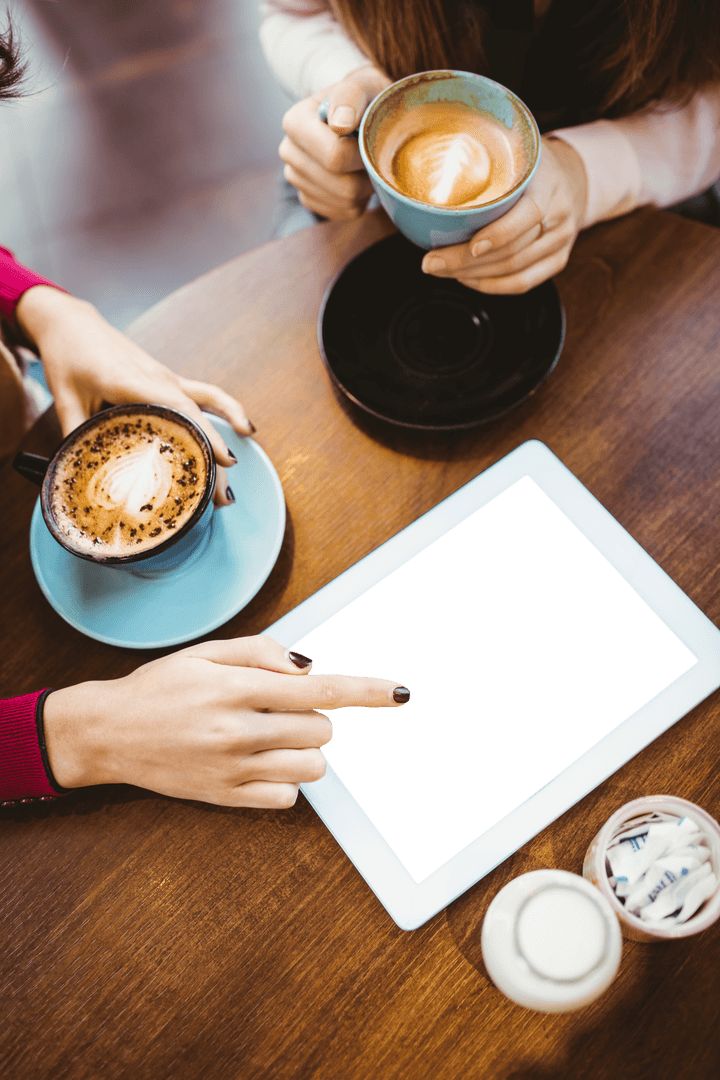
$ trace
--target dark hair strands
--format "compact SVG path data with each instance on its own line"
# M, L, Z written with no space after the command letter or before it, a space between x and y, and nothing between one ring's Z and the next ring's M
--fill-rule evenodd
M720 3L716 0L584 0L578 0L573 9L577 29L591 28L581 53L590 82L598 84L598 116L618 117L660 101L672 105L684 104L697 89L720 76ZM443 0L329 0L334 16L374 63L395 80L418 71L454 67L487 73L483 48L484 13L481 3L454 3Z
M0 101L20 97L20 85L25 75L27 66L22 60L21 48L14 33L9 14L6 10L5 17L6 27L4 31L0 30Z

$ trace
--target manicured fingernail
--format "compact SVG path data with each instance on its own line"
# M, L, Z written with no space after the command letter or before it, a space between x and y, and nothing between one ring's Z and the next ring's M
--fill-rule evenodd
M233 503L236 501L234 495L230 486L226 487L226 498L229 503Z
M355 111L351 108L347 106L339 106L332 112L331 123L337 126L344 127L355 127Z
M233 461L233 462L237 462L237 458L233 451L228 447L226 447L226 451L228 455Z
M427 256L423 261L422 268L425 273L434 273L446 269L446 263L441 257L433 255L434 256Z
M491 250L493 244L488 240L478 241L472 248L471 251L472 256L476 258Z
M404 704L408 702L410 698L410 691L405 687L401 686L395 688L393 692L393 698L396 703Z
M312 664L312 660L304 655L294 651L289 651L288 656L292 663L297 667L304 670Z
M257 430L255 426L250 420L246 418L246 423L249 429L251 434L255 434Z

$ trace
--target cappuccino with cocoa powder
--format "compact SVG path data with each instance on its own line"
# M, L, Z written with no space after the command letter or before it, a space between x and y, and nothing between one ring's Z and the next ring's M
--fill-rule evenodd
M437 101L418 105L406 111L397 108L384 121L376 134L374 152L377 169L385 180L403 194L420 202L449 209L457 209L483 205L505 196L529 170L521 131L505 126L487 114L459 102Z
M162 413L129 408L98 414L93 424L80 430L76 439L71 439L56 461L47 496L48 509L65 546L91 558L121 558L140 555L172 539L193 515L207 493L209 463L206 453L190 428Z

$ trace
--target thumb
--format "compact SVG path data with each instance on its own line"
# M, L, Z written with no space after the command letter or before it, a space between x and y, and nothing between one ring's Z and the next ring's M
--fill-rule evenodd
M329 94L328 117L328 125L337 135L347 135L357 131L366 108L382 88L377 78L367 77L370 72L374 72L373 67L353 73L344 80L333 87Z

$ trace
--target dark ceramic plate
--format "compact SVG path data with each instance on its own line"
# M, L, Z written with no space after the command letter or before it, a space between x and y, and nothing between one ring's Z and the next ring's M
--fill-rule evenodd
M456 282L423 274L420 268L423 252L397 233L366 249L345 267L327 290L319 315L318 338L322 356L333 382L347 397L367 413L398 426L435 430L456 430L476 427L499 417L528 398L552 371L561 353L565 328L564 312L555 284L550 280L521 296L486 296Z

